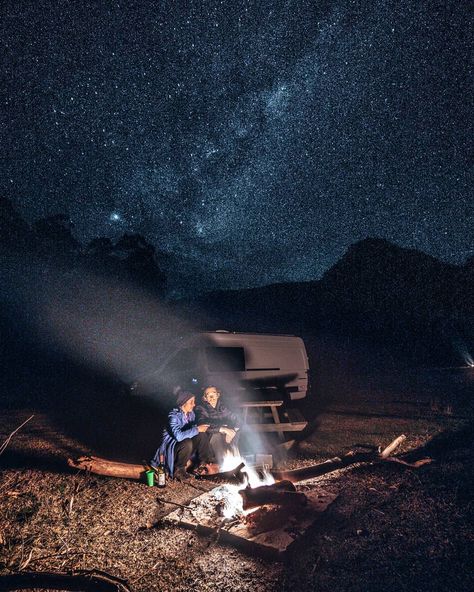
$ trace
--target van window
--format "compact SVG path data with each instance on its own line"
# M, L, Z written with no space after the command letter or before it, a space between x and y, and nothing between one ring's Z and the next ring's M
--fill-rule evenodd
M217 372L228 371L245 371L245 362L244 349L240 347L206 347L205 350L208 370Z

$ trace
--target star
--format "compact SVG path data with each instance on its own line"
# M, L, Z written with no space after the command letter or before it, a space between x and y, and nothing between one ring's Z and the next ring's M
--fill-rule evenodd
M60 3L53 11L48 0L37 0L30 8L14 2L2 2L2 42L6 51L4 117L0 132L3 153L0 192L31 220L66 212L74 224L76 236L85 246L95 237L115 238L124 231L140 234L156 248L179 260L189 291L197 269L209 288L250 287L276 281L314 280L322 276L354 242L367 237L381 237L408 248L413 247L457 265L473 254L471 193L474 180L469 158L472 151L470 67L473 44L467 3L449 0L445 12L412 0L345 3L277 0L269 11L265 3L234 2L164 3L137 2L132 12L125 3L102 3L92 12L82 3ZM214 259L214 244L226 257Z
M112 223L113 222L117 223L122 221L122 218L119 213L115 212L112 212L109 217L109 219Z

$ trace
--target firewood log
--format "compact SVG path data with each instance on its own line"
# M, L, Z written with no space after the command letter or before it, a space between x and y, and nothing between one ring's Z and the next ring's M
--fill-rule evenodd
M307 499L304 493L296 492L296 488L290 481L284 480L271 485L254 488L247 487L239 492L243 500L243 509L246 510L267 504L280 505L296 505L301 506L307 504Z
M202 480L227 481L231 483L243 483L245 477L242 472L242 470L245 466L245 463L240 463L238 466L231 470L224 472L213 472L196 475L196 478Z
M146 470L145 465L124 463L113 461L92 456L86 456L75 459L68 459L68 465L72 468L79 469L106 476L139 480L144 478L144 474Z
M342 457L334 457L324 462L298 469L286 471L282 471L274 470L271 472L275 479L286 479L292 482L296 482L320 476L333 471L355 464L365 462L371 463L391 460L390 454L405 440L406 436L402 435L393 440L382 452L375 451L365 452L355 452L351 451Z

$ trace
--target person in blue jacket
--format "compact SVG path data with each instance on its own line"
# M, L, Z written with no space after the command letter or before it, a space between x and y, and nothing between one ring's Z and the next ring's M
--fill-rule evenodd
M150 464L156 468L160 462L160 455L164 455L164 463L170 477L180 480L190 479L190 475L186 471L186 466L191 457L197 457L197 461L201 464L212 462L212 452L209 445L209 439L205 433L209 426L205 424L196 425L194 410L195 404L195 397L190 391L181 391L177 393L176 406L168 413L168 424L164 429L162 442Z

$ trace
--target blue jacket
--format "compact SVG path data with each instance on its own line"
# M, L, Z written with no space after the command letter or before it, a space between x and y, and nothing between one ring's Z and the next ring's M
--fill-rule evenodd
M186 414L179 408L173 408L168 415L168 423L163 432L163 438L160 446L156 452L151 464L154 467L158 466L160 459L160 455L164 454L164 462L165 466L168 471L170 476L173 476L174 472L175 449L176 443L188 438L192 438L198 435L199 431L195 421L195 416L194 411Z

